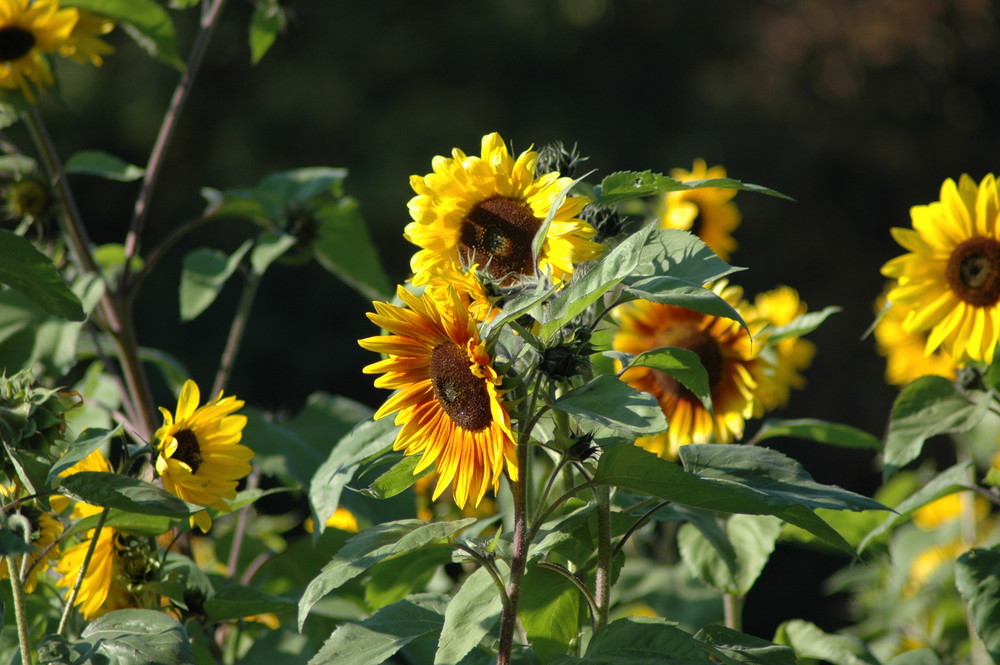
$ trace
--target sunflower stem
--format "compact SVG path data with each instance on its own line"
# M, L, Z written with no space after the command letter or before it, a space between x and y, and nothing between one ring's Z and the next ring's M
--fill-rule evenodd
M212 389L211 395L218 395L224 390L229 379L245 332L250 313L260 282L261 276L251 269L248 275L237 311L233 319L225 347L221 357L219 366Z
M24 597L23 578L18 569L17 557L13 555L6 555L5 560L12 590L20 651L22 663L30 664L32 651L28 629L28 624ZM31 545L31 524L25 517L18 513L7 516L7 528L13 531L15 527L20 527L26 544ZM27 554L23 558L27 558Z
M738 631L742 631L742 616L743 596L731 593L724 593L723 598L724 622L726 627Z
M597 609L596 628L600 629L607 624L610 598L611 576L611 564L614 556L611 544L610 511L610 488L605 485L600 485L595 488L595 493L597 500L597 517L598 527L597 542L598 546L597 557L597 568L595 576L595 589L594 598Z
M497 665L510 665L514 632L517 620L517 609L525 572L528 546L530 542L528 535L525 477L521 475L520 480L510 482L513 496L514 525L513 548L507 592L509 603L504 607L501 618ZM517 449L519 469L523 469L527 458L527 447L522 440Z
M106 506L100 514L92 536L83 562L78 572L72 588L66 599L66 603L59 624L56 634L62 637L67 626L69 616L73 608L87 570L95 552L98 539L103 528L110 509Z

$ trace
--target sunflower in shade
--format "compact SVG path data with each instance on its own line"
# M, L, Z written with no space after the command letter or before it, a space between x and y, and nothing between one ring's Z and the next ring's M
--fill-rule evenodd
M955 362L947 351L939 347L929 354L925 354L927 333L908 333L903 326L908 314L908 309L897 305L891 305L880 317L874 328L874 335L877 351L886 358L885 378L888 383L898 386L903 386L922 376L929 375L939 375L951 380L955 379L957 374ZM876 301L876 310L881 312L886 303L884 295ZM887 291L893 287L894 283L889 285Z
M200 406L200 392L194 381L187 380L182 387L175 414L161 407L164 423L156 432L158 455L156 462L156 469L167 491L188 502L225 512L231 509L225 501L235 499L238 482L250 473L253 451L240 443L247 420L246 416L233 414L245 404L234 396L223 397L222 391L213 402ZM200 511L191 516L191 523L206 532L213 522L208 511Z
M461 509L468 501L478 507L488 487L497 490L504 468L512 480L517 480L518 470L509 416L501 400L499 389L500 379L478 334L475 320L455 288L414 295L401 286L396 290L405 307L375 301L376 312L367 314L370 320L391 334L359 339L362 348L389 356L364 368L365 373L383 375L375 380L375 386L397 390L375 413L375 419L395 413L395 423L402 426L393 447L409 455L421 454L421 459L414 471L417 475L432 464L436 464L437 480L432 499L437 499L450 485L456 503Z
M668 192L655 203L654 212L659 219L661 227L685 230L697 236L722 259L727 261L737 245L731 234L741 223L741 214L733 200L738 190L710 187ZM708 167L703 159L695 159L691 171L673 168L670 174L672 178L685 182L726 177L726 169L722 166Z
M635 444L668 459L676 459L679 446L690 443L728 443L742 437L746 420L754 414L757 400L758 382L755 376L760 374L766 361L757 355L761 345L753 342L753 336L763 328L763 322L747 319L751 309L742 296L742 289L720 280L711 289L740 312L750 327L750 333L734 320L705 314L685 308L639 300L621 305L612 312L619 326L613 338L613 349L636 355L646 351L664 347L678 347L696 353L707 373L714 416L695 394L669 374L649 367L633 367L623 372L621 379L637 390L649 393L656 397L667 418L669 428L665 433L638 438Z
M31 593L36 588L39 575L44 573L60 556L60 549L57 542L63 531L63 525L53 513L40 511L29 504L21 507L20 514L25 518L31 529L30 543L31 551L15 559L22 570L24 563L29 567L27 577L22 580L24 592ZM0 579L8 579L9 573L6 557L0 557ZM0 496L10 497L12 493L8 488L0 486ZM26 561L21 557L27 557Z
M892 228L892 235L908 252L889 261L882 266L882 274L898 281L887 297L893 304L907 309L902 328L909 333L928 333L924 352L929 355L940 348L948 352L959 366L971 361L991 362L1000 332L1000 188L993 174L986 175L978 185L971 177L963 173L958 183L949 178L942 184L939 201L911 208L912 229Z
M483 136L480 156L469 156L455 147L450 158L439 156L432 160L433 172L424 176L411 175L410 184L416 194L407 204L413 221L405 227L404 238L422 248L411 258L411 269L418 274L442 263L465 267L476 264L504 286L515 285L523 279L546 275L556 284L562 283L572 275L578 263L599 257L603 246L590 240L596 233L593 227L577 217L589 200L585 197L568 196L558 201L573 181L555 172L535 176L538 153L528 150L513 158L497 132ZM551 213L552 218L536 261L533 251L533 239Z
M758 407L754 415L759 418L764 412L785 406L788 402L791 390L803 388L806 382L801 374L810 364L816 352L815 343L797 336L785 337L769 345L766 331L756 343L766 346L760 349L760 354L770 362L756 363L755 367L758 384ZM747 316L763 322L771 329L789 324L807 312L807 307L795 289L787 286L781 286L757 295Z

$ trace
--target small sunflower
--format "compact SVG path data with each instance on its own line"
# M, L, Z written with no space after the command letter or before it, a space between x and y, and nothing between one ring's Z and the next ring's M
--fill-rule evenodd
M929 355L925 353L927 337L927 333L909 333L903 328L909 309L893 304L881 317L873 329L877 352L886 358L885 380L891 385L904 386L922 376L929 375L939 375L953 381L957 376L956 365L950 354L940 346ZM883 295L876 302L876 310L881 311L886 303Z
M728 261L737 244L731 234L741 223L741 213L733 200L737 190L720 188L706 187L666 193L658 202L655 212L662 228L675 228L688 231L697 236L722 259ZM672 169L670 176L683 182L727 177L724 166L708 167L703 159L695 159L691 171Z
M161 406L164 423L156 433L159 454L156 460L156 469L162 480L165 489L188 502L226 512L230 510L226 500L235 499L238 481L248 475L251 469L249 462L254 455L253 451L239 443L248 418L233 413L245 404L234 396L223 397L222 393L212 402L199 406L200 392L194 381L188 379L182 387L175 415ZM208 511L201 511L192 516L191 523L206 532L211 526L212 521Z
M909 333L929 332L924 352L929 355L939 348L946 350L960 366L971 360L991 363L1000 331L1000 190L993 174L988 174L978 185L964 173L957 184L950 178L942 184L939 201L911 208L912 229L892 228L893 238L909 252L887 262L882 268L882 274L899 282L888 294L889 301L908 310L903 323L904 330Z
M114 528L104 527L99 532L92 556L87 567L74 603L79 606L83 617L88 620L117 609L123 609L136 606L128 587L128 581L123 564L127 548L122 535ZM71 590L85 561L95 530L89 530L82 541L64 551L55 570L63 576L55 584Z
M534 238L559 196L573 181L555 172L534 176L538 153L530 150L521 153L516 160L510 155L499 134L493 133L482 137L481 156L469 156L455 147L450 158L438 156L432 160L433 172L424 176L411 175L410 184L416 194L407 204L413 221L405 227L404 238L422 248L411 258L411 267L415 274L445 262L464 267L476 263L504 286L517 284L522 278L548 274L555 284L562 283L573 274L576 264L599 257L603 246L590 240L596 233L593 227L577 217L589 200L585 197L566 196L555 212L536 263L532 248Z
M669 428L665 433L639 438L635 444L668 459L676 459L679 446L690 443L727 443L742 437L746 420L754 414L757 400L759 365L764 361L755 354L758 345L739 323L730 319L703 314L686 308L638 300L620 306L612 312L619 325L613 339L613 349L633 354L664 347L679 347L696 353L707 371L714 416L706 409L697 396L670 375L648 367L633 367L623 373L621 379L633 387L656 397L667 418ZM720 281L712 286L714 291L741 312L753 332L759 332L762 325L746 319L750 306L743 300L741 288Z
M402 426L393 447L409 455L423 455L413 473L417 474L435 463L438 476L432 499L436 499L451 485L456 504L462 509L468 500L478 507L488 486L497 491L505 460L508 475L516 481L518 471L509 416L501 401L499 391L500 380L478 335L475 322L455 288L415 296L400 285L396 292L407 308L375 301L376 313L369 313L368 318L391 334L358 340L363 349L388 354L388 358L364 367L364 373L384 375L375 380L376 387L398 389L375 414L376 419L396 412L395 423Z
M799 337L786 337L760 351L770 362L756 364L758 372L755 376L759 384L757 418L765 411L783 407L788 403L791 389L804 388L806 381L801 374L810 364L816 352L815 343ZM780 286L772 290L757 295L750 311L750 318L757 319L770 327L785 326L807 312L807 305L801 300L797 291L789 286ZM766 344L767 338L763 335L759 343Z

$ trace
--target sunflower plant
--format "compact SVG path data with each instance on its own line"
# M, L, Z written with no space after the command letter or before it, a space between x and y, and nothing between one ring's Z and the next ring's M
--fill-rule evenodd
M997 425L1000 361L994 351L1000 331L1000 191L993 176L945 181L938 202L912 209L913 228L892 231L907 253L888 261L874 334L891 383L901 386L884 439L839 422L777 416L805 386L817 346L807 337L839 308L811 309L792 285L752 294L741 285L734 233L747 231L736 197L781 193L731 178L723 166L696 159L685 168L602 173L576 148L559 143L517 150L497 132L484 134L476 151L454 148L408 180L412 192L396 237L413 251L408 263L385 271L342 167L307 166L260 174L255 183L207 187L163 233L148 224L177 128L226 7L225 0L0 0L0 192L5 228L0 229L0 580L2 663L229 664L274 661L320 665L667 662L784 665L795 662L912 664L997 661ZM362 370L386 396L380 405L315 390L294 409L255 406L235 373L267 274L317 265L371 307L366 320L339 319L367 357ZM46 105L72 94L63 81L136 48L177 82L143 166L97 149L63 155L45 120ZM845 565L829 585L852 594L857 620L835 634L792 616L771 636L744 632L744 604L778 546L812 547L842 555ZM180 324L221 316L218 360L154 348L136 311L175 253L181 255L176 308ZM873 451L886 480L873 498L815 481L803 464L767 444L778 438ZM93 243L105 213L80 204L74 193L97 177L121 187L132 211L119 242ZM247 60L258 63L287 26L285 2L259 0L249 16ZM940 472L924 443L946 434L955 464ZM206 242L200 233L222 221L228 231ZM297 355L295 344L274 339L275 354ZM186 51L178 20L195 26ZM174 326L156 301L158 328ZM221 295L230 284L241 288L234 304Z

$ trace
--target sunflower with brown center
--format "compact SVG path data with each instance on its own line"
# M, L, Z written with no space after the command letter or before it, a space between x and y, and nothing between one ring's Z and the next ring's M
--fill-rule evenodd
M707 373L714 417L695 394L669 374L649 367L633 367L624 372L620 378L632 387L656 397L667 419L669 428L665 433L638 438L635 444L668 459L676 459L679 446L691 443L728 443L742 437L746 420L754 414L758 384L755 377L764 361L756 355L756 348L751 335L735 320L703 314L686 308L638 300L620 306L612 312L619 326L613 338L613 349L636 355L643 352L664 347L677 347L696 353ZM746 317L748 306L742 298L742 289L720 281L711 288ZM761 324L748 321L752 332L760 332Z
M1000 189L993 174L988 174L978 185L964 173L957 184L950 178L942 184L939 201L911 208L912 229L892 228L893 238L910 252L887 262L882 268L882 274L897 281L897 286L888 293L888 300L908 310L902 326L907 333L929 332L924 352L929 355L940 347L946 350L960 367L969 361L991 362L1000 333Z
M444 262L465 268L475 263L504 286L514 285L523 279L547 275L557 285L570 278L578 263L600 257L603 247L590 240L596 233L592 226L577 217L588 202L587 197L567 196L552 210L560 196L573 182L554 171L535 177L536 152L528 150L513 159L497 132L482 137L481 156L469 156L455 147L450 158L438 156L432 160L433 172L424 176L411 175L410 184L416 194L407 204L413 221L406 226L404 237L421 248L411 259L411 269L418 274ZM533 254L533 241L549 214L553 215L538 257Z
M233 414L245 404L234 396L223 397L221 392L214 401L199 407L200 395L198 387L193 381L187 380L182 387L175 415L161 406L164 423L156 432L159 454L156 460L156 469L166 490L188 502L226 512L231 509L225 501L235 499L238 481L248 475L251 469L249 462L254 455L253 451L239 443L247 420L246 416ZM213 522L208 511L201 511L191 516L191 523L206 532Z
M489 486L496 492L504 469L513 481L519 476L509 415L503 405L499 393L500 379L478 334L475 322L455 288L414 295L400 285L396 291L406 308L380 302L373 303L377 312L367 314L370 320L391 334L359 339L362 348L389 356L364 368L365 373L382 375L375 380L376 387L397 390L375 413L376 419L395 413L395 423L402 426L393 447L409 455L422 455L414 473L419 474L431 464L436 464L437 480L432 499L436 499L451 485L455 503L462 509L469 500L477 507Z
M947 351L939 347L930 354L925 353L927 333L909 333L904 329L903 324L908 314L908 309L897 305L892 305L879 319L874 329L874 335L877 352L886 358L885 378L888 383L898 386L904 386L922 376L929 375L939 375L951 380L955 379L957 374L954 360ZM876 302L876 311L881 311L886 301L884 294ZM891 290L895 284L891 282L886 291Z
M667 192L657 203L653 211L659 219L661 228L673 228L688 231L697 236L719 257L727 261L737 245L731 234L741 223L741 214L733 199L738 190L710 187ZM683 182L727 177L724 166L708 167L703 159L695 159L691 171L677 168L671 170L670 177Z

